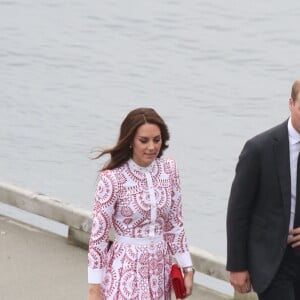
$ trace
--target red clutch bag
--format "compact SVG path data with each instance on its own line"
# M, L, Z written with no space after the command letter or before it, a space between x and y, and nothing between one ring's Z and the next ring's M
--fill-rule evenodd
M171 280L173 288L176 298L182 299L186 297L186 291L184 283L184 280L181 269L179 268L178 264L174 264L172 265L171 274Z

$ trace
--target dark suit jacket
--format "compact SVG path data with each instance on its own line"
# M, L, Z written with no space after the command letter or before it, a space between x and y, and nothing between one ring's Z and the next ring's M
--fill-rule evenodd
M256 292L260 293L266 289L272 280L283 257L287 244L290 217L291 197L290 163L289 154L289 145L287 121L247 141L241 153L237 164L235 177L232 184L227 213L227 271L249 271L253 287Z

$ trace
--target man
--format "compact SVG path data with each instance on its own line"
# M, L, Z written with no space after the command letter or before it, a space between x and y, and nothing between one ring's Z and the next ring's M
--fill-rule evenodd
M230 272L230 281L236 292L247 293L253 288L260 300L300 300L300 223L294 224L294 218L298 219L298 212L296 215L296 199L297 167L298 154L300 150L300 80L296 80L292 87L291 97L289 100L290 118L283 123L258 135L247 141L239 157L229 199L227 215L227 268ZM298 204L300 210L300 199Z

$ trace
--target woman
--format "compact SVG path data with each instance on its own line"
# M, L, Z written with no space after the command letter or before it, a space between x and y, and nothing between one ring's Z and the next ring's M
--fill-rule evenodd
M117 143L113 148L105 150L99 154L98 158L107 153L112 157L101 172L95 196L95 202L93 212L93 223L89 246L88 278L89 284L89 300L115 299L122 300L136 299L153 300L171 299L171 291L170 274L173 255L183 270L187 297L192 291L194 269L192 263L183 226L181 196L179 177L175 161L171 159L161 158L163 152L168 146L169 134L167 126L161 117L152 108L137 108L128 114L121 125L119 138ZM115 240L108 250L109 230L113 226L115 233Z

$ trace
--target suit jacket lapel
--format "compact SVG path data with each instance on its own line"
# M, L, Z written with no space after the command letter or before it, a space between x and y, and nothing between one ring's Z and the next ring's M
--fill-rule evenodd
M279 126L274 136L274 150L277 166L278 175L282 194L282 198L284 203L284 212L288 221L290 217L291 195L291 189L290 166L289 142L288 134L287 121L286 121Z

